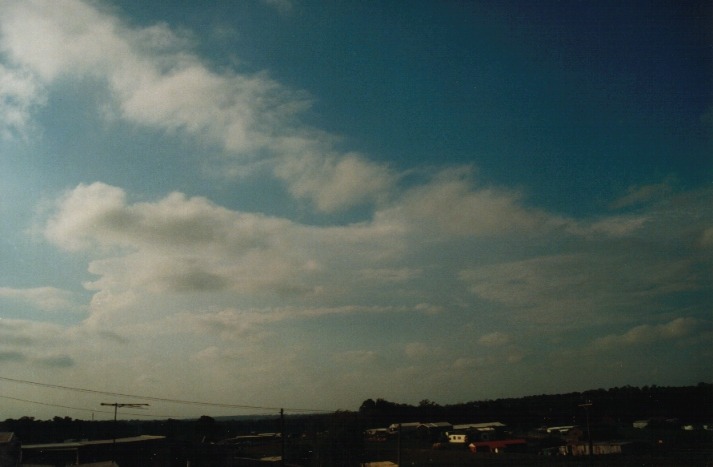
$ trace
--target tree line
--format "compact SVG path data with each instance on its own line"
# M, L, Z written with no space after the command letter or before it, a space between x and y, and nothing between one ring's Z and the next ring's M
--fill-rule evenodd
M713 384L701 383L694 386L677 387L651 386L638 387L628 386L551 395L544 394L515 398L506 398L441 405L427 399L423 400L417 405L401 404L379 399L368 399L362 403L358 413L370 427L383 427L395 422L426 422L445 421L456 424L498 421L520 431L527 431L541 426L584 425L587 414L581 404L590 403L589 414L593 423L609 422L630 425L636 420L653 418L674 419L693 424L713 423Z
M591 423L627 426L640 419L677 419L686 424L713 424L713 384L701 383L694 386L676 387L652 386L636 387L628 386L552 395L543 394L524 397L474 401L444 405L425 399L415 405L388 401L381 398L365 400L357 410L320 414L290 415L285 418L285 432L297 434L312 433L329 433L346 439L367 428L388 427L392 423L445 421L455 424L500 421L515 431L525 432L543 426L584 425L587 414L581 404L592 403L588 409ZM61 442L70 439L107 439L145 434L162 435L180 442L213 442L243 434L281 431L280 419L277 415L273 418L263 416L252 419L217 419L207 416L191 420L169 419L165 420L89 421L57 416L49 420L37 420L32 417L23 417L0 422L0 431L12 431L25 443Z

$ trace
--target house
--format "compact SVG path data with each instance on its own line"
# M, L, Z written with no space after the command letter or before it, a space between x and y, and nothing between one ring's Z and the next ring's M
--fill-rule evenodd
M452 430L447 434L467 434L469 441L484 441L504 438L506 434L505 431L506 425L500 422L488 422L486 423L475 423L454 425Z
M399 423L391 424L388 428L389 433L393 434L402 433L408 433L416 431L421 426L421 422L409 422L407 423Z
M0 467L13 467L18 466L21 458L21 447L19 439L15 436L13 432L0 432Z
M545 433L550 436L559 438L570 442L574 442L578 441L584 437L584 432L580 426L574 425L566 425L564 426L558 426L548 427L541 429L541 432Z
M649 425L650 421L649 419L644 419L646 420L637 420L633 422L633 427L639 429L643 429L647 427Z
M471 452L476 453L488 452L499 453L506 451L511 452L523 452L527 450L527 441L524 439L503 439L499 440L494 440L471 442L468 446Z
M449 443L456 444L464 444L467 442L468 438L467 434L463 433L449 433L448 436Z
M452 429L453 429L453 425L448 422L435 422L431 423L422 423L419 428L425 428L429 430L444 431L448 431Z
M641 429L648 428L668 428L679 427L682 423L676 418L671 418L657 417L655 418L637 420L633 422L633 427Z
M435 422L431 423L421 423L417 429L419 436L425 438L437 439L441 438L453 429L453 425L448 422Z

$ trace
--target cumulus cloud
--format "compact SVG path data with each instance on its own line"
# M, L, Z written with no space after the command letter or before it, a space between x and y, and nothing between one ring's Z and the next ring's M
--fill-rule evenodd
M64 326L36 321L13 319L0 319L0 362L11 363L20 363L29 368L39 367L60 369L69 367L74 365L74 360L68 352L68 343L72 342L71 336L72 331Z
M590 253L546 256L461 270L460 276L474 294L513 309L518 317L536 322L575 326L584 326L593 322L610 320L623 311L633 312L647 302L653 307L656 298L671 293L697 289L701 285L691 280L694 276L694 264L687 260L676 261L633 258L626 252L610 251L607 255Z
M26 360L26 356L23 353L14 351L0 351L0 362L22 362Z
M281 307L262 309L249 309L245 310L230 308L212 312L185 312L158 322L153 326L144 323L140 326L145 334L162 333L161 329L171 332L214 335L226 340L243 339L248 336L255 336L268 329L272 325L285 321L312 319L335 315L341 315L406 312L413 311L406 307L376 306L352 306L337 307ZM138 329L134 329L135 333L142 332Z
M72 358L66 355L59 355L57 356L48 356L36 358L35 362L41 366L52 368L66 368L74 366L75 362Z
M448 236L489 236L506 233L511 234L535 233L547 226L561 224L563 220L535 209L524 209L518 193L493 187L480 187L474 189L469 169L446 169L429 182L409 189L398 202L377 212L377 219L382 222L404 223L420 233L436 237Z
M275 9L282 14L286 14L291 13L294 7L294 2L291 0L262 0L263 3Z
M32 111L37 107L43 104L45 100L45 95L32 74L21 69L10 69L0 64L0 135L6 138L15 136L26 137L32 126Z
M424 303L420 303L415 306L415 310L423 313L429 315L434 315L443 313L445 310L444 306L435 304Z
M352 351L348 351L337 354L333 357L334 361L341 365L369 365L374 363L378 358L377 352L370 350L354 350Z
M451 369L459 371L472 369L486 365L488 362L488 358L482 357L457 357L451 364Z
M407 343L404 347L404 353L410 358L422 358L430 355L436 351L428 345L422 342L413 342Z
M713 227L711 227L703 230L702 234L700 235L699 242L700 245L705 248L709 248L713 247Z
M71 309L74 305L72 299L72 295L70 292L53 287L41 287L21 289L16 288L0 287L0 298L12 299L19 300L44 311L51 311Z
M238 297L273 297L303 302L289 313L306 317L306 310L346 310L351 306L363 313L381 300L390 284L400 284L399 296L407 300L402 306L380 305L376 308L440 313L448 308L422 289L433 272L422 267L443 248L424 241L432 232L442 245L457 244L463 238L481 239L484 245L496 232L522 239L560 239L576 246L572 253L543 255L523 260L492 259L477 267L467 249L455 256L450 271L435 272L442 287L456 287L449 279L456 270L460 283L480 298L507 307L515 320L525 317L533 322L576 326L584 315L594 322L607 320L646 301L655 310L657 296L700 289L703 278L694 259L668 254L640 254L642 246L615 243L630 234L591 237L568 233L568 221L539 212L533 221L530 213L511 197L484 196L490 201L477 204L480 195L461 180L437 177L437 181L408 191L403 198L391 201L391 207L376 213L373 221L341 226L309 226L281 218L230 210L202 198L173 193L159 200L130 202L122 189L99 183L80 185L64 194L45 225L44 236L67 251L88 251L92 257L88 270L98 278L84 284L95 293L90 306L94 314L111 314L128 308L169 309L182 306L180 297L193 297L210 292L216 306L227 305ZM425 212L446 210L460 198L474 202L476 214L453 212L453 225L426 222ZM414 191L458 193L435 200L419 195L426 207L414 202ZM493 216L511 214L512 219L478 225L478 209ZM323 303L345 301L351 305L326 308L303 306L317 300ZM653 221L636 228L658 229ZM517 225L532 225L534 232ZM158 298L166 302L156 307Z
M659 341L665 341L681 339L690 335L695 331L699 324L698 319L687 317L677 318L667 323L654 325L648 324L643 324L632 328L628 331L622 334L614 334L602 337L595 340L595 346L602 348L609 348L623 346L630 346L647 344Z
M640 230L650 219L645 216L612 216L585 223L580 222L571 224L567 229L572 233L589 237L598 238L603 236L608 237L623 237L628 236Z
M406 190L390 203L380 208L375 215L377 221L387 224L400 225L407 229L417 231L421 238L446 239L462 237L491 238L504 235L511 237L540 237L544 235L565 234L595 239L606 237L614 238L627 237L639 231L651 219L645 215L621 215L582 220L558 215L528 205L520 192L496 186L480 186L472 176L472 167L459 167L445 169L437 173L429 180Z
M360 275L364 278L370 281L393 283L405 282L418 277L422 275L422 269L418 268L369 268L360 270Z
M660 199L665 196L669 195L672 191L672 187L670 181L666 181L656 184L629 187L627 193L614 201L609 205L613 209L620 209L630 207L638 206L645 203Z
M397 179L386 166L369 161L365 157L355 154L320 156L316 154L304 154L299 157L283 158L276 168L276 175L285 180L292 194L299 198L313 199L318 210L332 212L356 202L377 201L386 195Z
M37 1L7 1L0 8L0 41L7 65L0 68L0 111L5 117L5 128L23 129L27 127L32 108L43 102L46 89L63 77L92 78L108 86L115 115L134 123L168 132L185 132L209 144L222 146L228 159L236 159L238 166L261 159L273 165L276 176L285 182L294 196L312 201L319 210L331 212L360 203L378 200L387 193L395 179L387 168L358 154L341 153L334 148L335 137L300 124L295 117L312 105L306 93L287 88L262 71L252 73L216 72L203 63L191 49L190 41L161 24L143 28L131 28L115 17L92 4L78 0L59 0L50 4ZM273 4L283 11L292 3L281 1Z
M496 347L504 345L510 342L511 338L508 334L498 332L494 332L481 336L478 340L478 344L488 347Z
M86 288L96 291L92 304L93 309L122 309L144 294L168 294L209 292L244 293L263 293L305 297L346 292L337 277L325 273L337 266L343 274L357 276L368 264L391 251L395 253L401 248L397 231L381 225L367 224L339 227L313 227L278 218L229 210L200 197L189 198L179 193L173 193L158 201L129 203L124 190L100 183L75 187L58 200L55 211L45 224L44 235L51 242L69 251L89 251L96 257L89 265L89 271L100 277L85 284Z

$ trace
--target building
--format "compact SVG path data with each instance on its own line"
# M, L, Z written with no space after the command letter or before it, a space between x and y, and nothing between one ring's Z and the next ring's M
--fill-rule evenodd
M21 458L21 445L19 439L15 436L13 432L0 432L0 467L15 467L19 465Z
M419 437L424 438L428 438L434 440L442 439L449 432L453 429L453 425L448 422L434 422L432 423L422 423L418 426L417 430Z
M150 466L168 458L168 447L164 436L141 435L134 437L90 441L86 440L69 442L26 445L22 445L22 456L23 464L40 465L78 465L92 464L115 460L119 466Z
M449 443L456 444L464 444L467 442L468 438L467 434L463 433L449 433L448 435L448 439Z
M592 443L592 455L634 454L639 454L645 452L650 449L649 443L637 441L611 441L603 442L600 441ZM572 443L570 444L558 447L560 455L579 456L584 456L589 455L589 443Z
M421 422L408 422L406 423L396 423L392 424L388 427L389 433L394 434L415 432L421 426Z
M365 431L365 434L368 439L376 441L382 441L386 440L389 434L388 428L370 428Z
M494 453L509 452L525 452L527 449L527 441L524 439L502 439L500 440L494 440L471 442L468 446L471 452L475 453L490 452Z
M452 429L463 431L469 430L484 431L494 431L498 429L502 429L506 428L506 425L500 422L487 422L485 423L474 423L454 425Z
M565 435L578 426L574 425L567 425L565 426L559 426L547 427L545 430L547 434L556 435Z
M465 435L468 442L469 441L486 441L506 438L509 434L505 432L506 425L500 422L488 422L484 423L475 423L454 425L452 431L447 432L450 441L452 435ZM458 443L462 442L460 436L455 436L451 442Z

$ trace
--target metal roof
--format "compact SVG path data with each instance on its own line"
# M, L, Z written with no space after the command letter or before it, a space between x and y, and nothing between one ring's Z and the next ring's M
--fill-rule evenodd
M70 450L77 449L83 446L109 444L118 443L131 443L165 439L165 436L145 435L141 435L139 436L104 440L78 441L59 443L31 444L22 446L22 450L33 449L40 450L44 449L59 450Z

